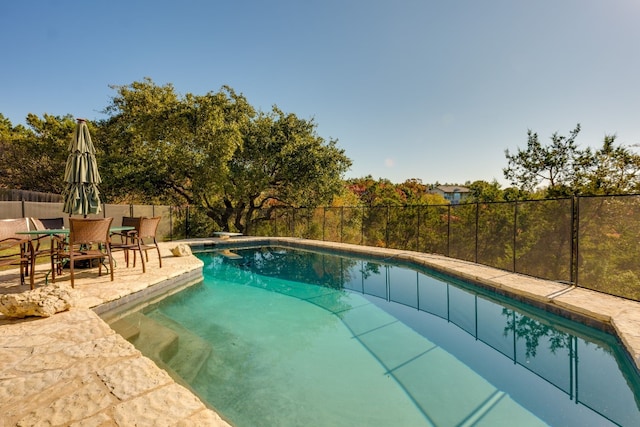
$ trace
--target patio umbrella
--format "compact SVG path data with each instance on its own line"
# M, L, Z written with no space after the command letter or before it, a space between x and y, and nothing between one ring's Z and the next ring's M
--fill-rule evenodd
M77 119L77 124L73 141L69 145L69 154L66 165L64 177L66 185L63 195L64 206L62 211L71 215L84 215L100 213L101 209L98 186L101 181L97 166L95 155L95 149L92 142L87 125L84 119Z

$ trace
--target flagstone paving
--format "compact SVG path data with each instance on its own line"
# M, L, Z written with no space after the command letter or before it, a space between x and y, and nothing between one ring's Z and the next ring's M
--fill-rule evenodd
M30 426L41 425L64 426L212 426L217 427L230 426L219 415L209 408L192 392L175 381L108 326L93 309L100 311L117 301L125 301L132 295L145 292L152 285L186 285L201 278L202 262L194 257L173 257L169 249L177 244L162 243L163 268L158 268L157 257L150 256L146 274L142 274L141 266L126 268L122 252L114 253L117 263L114 282L109 281L109 275L97 276L97 269L77 270L74 294L75 300L73 309L46 318L8 319L0 316L0 426ZM28 292L29 285L20 286L17 274L3 270L0 274L0 293ZM44 264L36 270L36 287L45 286L45 275L48 266ZM70 276L66 273L55 282L68 285Z
M98 278L96 268L77 272L73 309L46 318L8 319L0 315L0 414L0 427L14 425L117 426L230 426L216 412L204 403L189 389L181 385L112 330L100 316L138 297L149 298L197 282L202 276L202 262L193 256L173 257L170 250L177 242L161 243L163 267L158 269L157 260L151 256L144 275L140 266L126 268L120 251L115 254L117 266L113 283L106 274ZM640 369L640 303L606 295L560 283L537 279L458 260L430 254L287 238L261 238L242 237L227 239L198 239L189 241L193 248L212 248L216 245L278 243L283 245L343 249L362 254L372 253L379 257L409 260L474 282L481 286L518 298L613 332L618 336L636 365ZM5 270L0 272L0 294L29 291L28 285L20 286L17 273ZM46 263L36 269L36 287L53 285L45 283ZM69 283L68 274L64 274L57 283Z

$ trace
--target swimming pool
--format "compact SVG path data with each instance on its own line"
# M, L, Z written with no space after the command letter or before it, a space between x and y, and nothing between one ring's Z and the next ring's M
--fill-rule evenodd
M130 340L146 354L186 380L199 395L236 426L270 425L365 426L476 425L640 425L638 376L612 336L480 290L468 284L425 270L329 254L279 248L235 249L236 258L213 252L199 255L205 262L203 282L132 315L128 321L137 325L140 332Z

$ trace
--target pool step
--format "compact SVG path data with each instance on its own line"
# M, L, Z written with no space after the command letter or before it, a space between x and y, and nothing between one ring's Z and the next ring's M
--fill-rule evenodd
M198 375L212 353L211 345L198 336L187 330L183 326L169 318L159 313L156 312L149 314L148 319L153 320L156 325L169 330L176 334L179 344L175 350L162 356L163 360L187 382L192 383Z
M110 323L111 328L128 341L132 342L135 339L139 336L140 330L135 320L132 316L128 316L118 320L114 322Z
M244 258L228 249L226 249L219 252L219 253L229 259L236 260L241 260Z
M143 354L151 359L159 366L171 374L179 376L186 382L192 382L197 376L211 354L211 346L200 338L182 327L181 325L158 313L153 313L146 315L136 312L111 324L112 328L126 339L135 345Z
M144 354L153 360L157 363L169 359L178 351L179 341L179 337L176 332L159 324L141 313L136 312L111 324L111 327L126 339L132 343Z

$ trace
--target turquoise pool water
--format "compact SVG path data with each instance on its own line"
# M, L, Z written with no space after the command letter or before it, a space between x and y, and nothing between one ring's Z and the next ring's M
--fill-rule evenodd
M276 248L234 250L237 259L214 252L199 254L205 263L203 282L130 316L141 331L130 340L147 355L180 376L234 426L457 426L461 425L512 426L560 425L565 426L640 425L638 402L639 378L612 336L480 291L469 285L428 271L333 255Z

